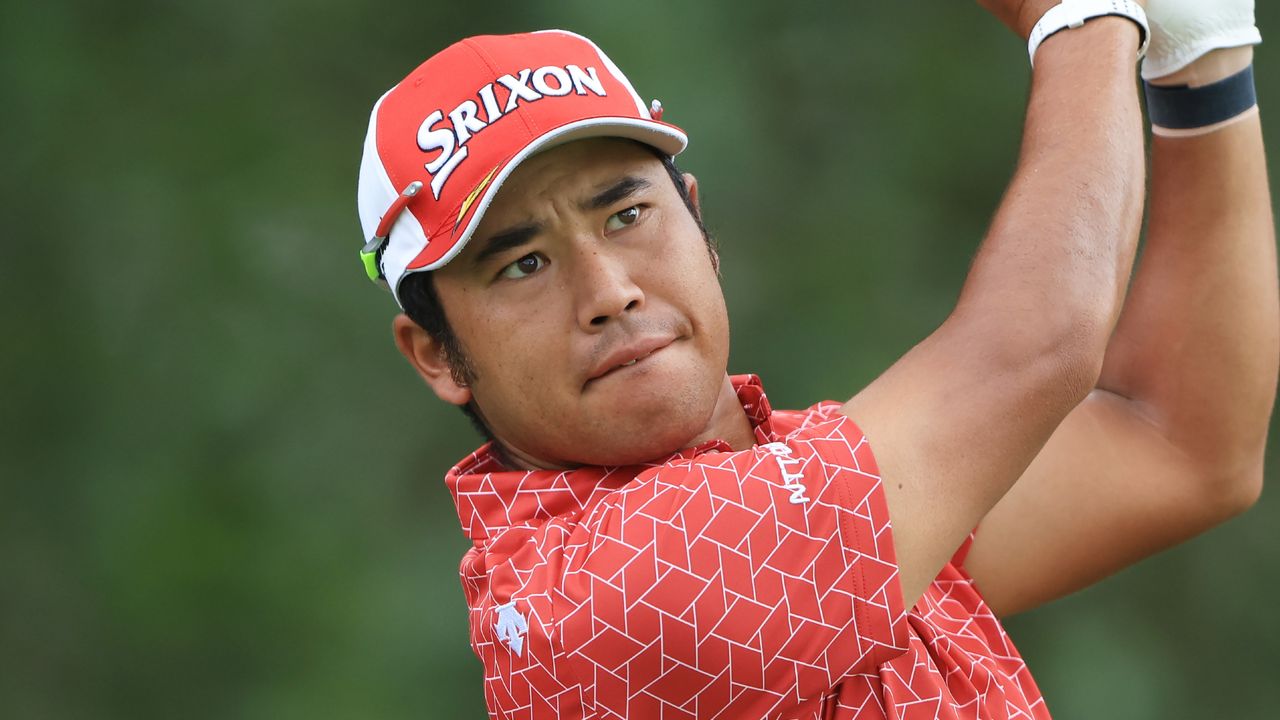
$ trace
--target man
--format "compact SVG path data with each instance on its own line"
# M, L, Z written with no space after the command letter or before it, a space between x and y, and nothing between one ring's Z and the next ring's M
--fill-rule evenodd
M718 258L701 225L696 179L673 168L686 136L640 100L615 66L587 39L561 32L467 39L435 55L379 100L372 114L359 183L366 267L406 309L393 323L398 347L440 399L463 407L493 440L452 469L446 479L473 547L461 564L474 648L484 664L487 706L494 717L708 718L1048 717L1040 692L997 619L1066 594L1240 512L1256 500L1280 348L1274 239L1251 74L1252 2L1151 2L1152 28L1133 2L984 0L993 13L1029 41L1034 70L1020 163L951 315L941 327L850 400L793 412L772 410L757 379L727 376L728 320L716 273ZM1132 69L1147 39L1154 50L1145 68L1154 131L1149 246L1126 299L1144 204L1143 134Z

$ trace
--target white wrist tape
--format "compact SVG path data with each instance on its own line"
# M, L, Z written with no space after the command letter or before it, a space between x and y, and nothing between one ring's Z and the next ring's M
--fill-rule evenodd
M1132 0L1063 0L1059 4L1049 9L1033 28L1028 39L1028 52L1033 67L1036 50L1044 40L1061 30L1079 28L1088 20L1100 17L1113 15L1128 18L1139 26L1142 36L1141 44L1137 58L1141 59L1146 52L1151 35L1143 7Z
M1257 44L1261 42L1261 35L1254 22L1254 0L1147 0L1147 12L1153 34L1150 50L1142 68L1142 77L1147 80L1157 79L1177 72L1208 52L1218 49Z

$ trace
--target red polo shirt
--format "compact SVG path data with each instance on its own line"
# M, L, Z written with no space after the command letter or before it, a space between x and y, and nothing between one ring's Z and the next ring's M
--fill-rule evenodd
M484 664L486 702L493 718L701 719L706 718L1048 718L1046 707L1022 659L962 568L967 542L909 612L904 611L886 502L869 443L833 401L802 411L772 411L757 378L742 376L732 379L759 444L741 453L718 441L678 453L660 463L641 466L529 472L505 470L487 445L460 462L446 476L464 530L475 544L460 564L474 650Z

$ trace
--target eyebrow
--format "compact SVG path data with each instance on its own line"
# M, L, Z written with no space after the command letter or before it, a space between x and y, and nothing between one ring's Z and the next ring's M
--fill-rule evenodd
M579 205L585 210L597 210L605 208L651 186L651 182L641 177L625 176Z
M486 239L472 261L473 266L479 267L485 264L490 258L529 243L544 229L540 223L529 223L509 228ZM614 204L640 191L651 187L651 183L642 177L626 176L587 199L579 203L580 207L585 210L599 210Z
M542 224L530 223L510 228L492 236L485 240L482 246L473 259L472 264L478 267L494 256L528 243L543 230Z

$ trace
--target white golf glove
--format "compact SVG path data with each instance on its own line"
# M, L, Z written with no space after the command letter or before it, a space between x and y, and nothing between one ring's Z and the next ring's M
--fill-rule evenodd
M1146 0L1146 12L1153 36L1142 68L1142 79L1151 80L1177 72L1208 52L1218 49L1257 44L1262 40L1254 18L1254 0Z

